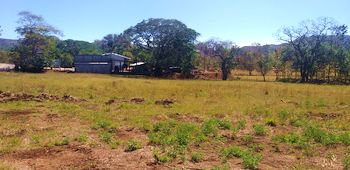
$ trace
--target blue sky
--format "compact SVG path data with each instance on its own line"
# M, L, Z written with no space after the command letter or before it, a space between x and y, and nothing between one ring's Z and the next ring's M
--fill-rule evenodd
M166 18L177 19L183 22L189 27L194 29L201 34L199 40L206 40L210 38L218 38L222 40L230 40L241 46L250 44L256 42L263 44L278 43L274 35L281 26L297 25L300 21L307 19L315 19L319 17L329 17L333 18L342 24L350 25L350 0L237 0L0 0L0 24L3 30L1 38L9 38L14 39L19 37L14 31L17 25L18 12L26 10L43 16L47 22L63 31L64 35L63 39L72 39L83 40L91 42L96 39L100 39L105 35L111 33L119 33L145 19L152 18Z

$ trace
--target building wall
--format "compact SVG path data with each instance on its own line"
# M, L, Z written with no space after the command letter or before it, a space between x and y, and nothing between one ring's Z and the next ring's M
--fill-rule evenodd
M127 58L124 57L120 55L114 54L110 54L108 55L79 55L74 57L74 60L75 72L80 73L100 73L105 74L116 73L121 71L122 66ZM115 70L116 66L118 66L119 70Z
M75 72L80 73L93 73L110 74L111 72L111 63L101 64L87 64L84 63L80 64L75 64Z

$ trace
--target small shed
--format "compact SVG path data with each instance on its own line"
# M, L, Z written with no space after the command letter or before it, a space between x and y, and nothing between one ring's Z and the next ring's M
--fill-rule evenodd
M96 73L107 74L123 72L128 66L127 65L129 58L125 56L113 53L105 53L107 54L99 55L78 55L74 57L74 60L75 72L80 73Z

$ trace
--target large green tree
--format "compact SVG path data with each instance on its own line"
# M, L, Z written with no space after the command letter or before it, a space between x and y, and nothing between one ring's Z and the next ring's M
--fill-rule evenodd
M19 46L16 47L13 52L18 53L11 56L13 56L12 60L18 70L28 72L42 72L44 67L52 65L53 59L52 50L55 50L55 42L52 38L57 35L62 35L62 33L58 30L52 26L46 23L43 17L24 11L19 13L19 18L18 22L19 26L16 28L16 32L22 37L20 40Z
M182 71L185 75L189 75L191 70L194 66L193 64L195 57L195 44L196 39L199 34L194 30L189 28L184 24L178 20L170 19L160 19L162 18L155 19L151 19L145 20L130 28L125 31L124 35L128 37L132 43L139 49L138 57L144 57L139 59L146 61L149 66L150 66L149 70L156 76L162 76L166 71L170 67L180 67Z

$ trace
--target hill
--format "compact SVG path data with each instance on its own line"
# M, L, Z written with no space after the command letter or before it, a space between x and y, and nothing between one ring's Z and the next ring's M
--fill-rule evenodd
M18 44L18 40L10 39L8 39L0 38L0 49L4 50L8 50L12 48Z

